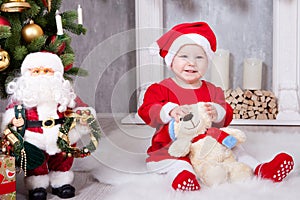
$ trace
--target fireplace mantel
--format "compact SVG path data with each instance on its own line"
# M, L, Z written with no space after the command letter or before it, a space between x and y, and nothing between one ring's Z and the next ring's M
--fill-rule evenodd
M273 10L274 15L273 30L273 89L275 94L278 99L279 107L279 112L277 118L279 120L284 120L288 121L295 120L300 121L300 102L299 98L300 94L300 79L300 61L299 63L300 54L299 50L300 44L299 38L300 24L300 3L296 0L287 1L283 0L273 0L274 9Z
M278 99L279 112L276 120L234 120L232 124L243 125L300 125L300 76L300 3L296 0L273 0L273 81L273 91ZM136 38L137 49L136 53L137 59L137 82L139 106L143 97L145 90L149 84L163 79L163 71L161 66L163 61L151 57L144 51L140 50L149 48L149 41L154 41L162 34L163 26L163 0L136 0ZM137 115L131 115L131 121L141 122ZM155 31L150 34L145 34L145 28L151 28ZM143 67L151 65L155 67Z

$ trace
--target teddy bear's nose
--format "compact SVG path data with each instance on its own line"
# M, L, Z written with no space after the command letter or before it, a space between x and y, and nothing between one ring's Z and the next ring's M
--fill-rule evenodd
M189 121L193 118L193 114L191 113L190 113L186 115L181 119L184 121Z

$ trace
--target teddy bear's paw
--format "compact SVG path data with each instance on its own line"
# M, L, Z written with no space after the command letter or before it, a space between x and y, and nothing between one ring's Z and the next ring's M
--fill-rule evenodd
M182 172L177 175L173 181L172 186L175 190L184 191L193 191L200 190L200 185L195 175L192 173L186 170L183 170Z
M238 129L226 127L224 128L219 128L223 131L229 134L235 138L237 139L238 144L244 143L246 140L246 134L242 131Z
M187 155L190 151L191 142L186 140L178 140L177 138L177 140L173 142L171 146L169 147L168 151L171 156L178 157L182 157Z
M252 168L251 168L247 165L243 163L236 162L235 165L233 162L230 168L229 169L230 173L229 174L231 183L232 182L240 182L245 180L253 176L253 172Z
M228 180L228 172L224 166L220 165L207 165L207 166L202 168L202 171L200 175L199 175L201 180L205 185L210 186L222 184Z

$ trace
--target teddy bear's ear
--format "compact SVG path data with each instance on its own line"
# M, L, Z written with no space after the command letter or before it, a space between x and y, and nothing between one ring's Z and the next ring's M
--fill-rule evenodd
M172 140L172 141L176 140L175 128L175 124L176 122L173 118L169 123L168 128L170 137Z

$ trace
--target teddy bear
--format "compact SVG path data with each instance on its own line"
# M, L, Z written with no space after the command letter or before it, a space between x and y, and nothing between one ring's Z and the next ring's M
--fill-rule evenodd
M216 139L211 136L206 136L206 137L193 142L191 146L190 152L189 156L193 167L198 177L204 184L208 186L217 185L226 182L236 182L244 180L251 177L253 173L252 169L247 165L241 162L238 162L235 157L232 150L218 142ZM227 133L237 139L237 145L245 142L246 138L245 134L241 131L237 129L229 128L223 128L218 130ZM212 130L209 129L208 132Z
M198 103L190 105L192 111L177 122L173 121L169 124L169 130L174 136L176 138L170 146L169 150L169 154L175 157L179 157L189 155L190 160L198 178L206 185L209 186L220 184L226 182L234 182L244 180L252 176L253 173L251 168L245 164L237 161L233 153L232 148L246 141L245 133L237 129L229 128L222 128L220 129L211 127L212 123L208 115L206 114L203 101Z
M212 123L208 116L204 115L200 115L199 113L205 113L204 107L202 102L198 102L197 104L193 104L189 105L191 112L180 119L180 122L176 122L173 118L170 122L169 125L169 131L171 138L173 135L173 142L170 146L168 152L171 156L177 157L181 157L185 156L190 152L190 148L192 143L191 141L197 136L206 132L206 130L210 127Z
M204 106L205 102L198 102L197 104L193 104L189 105L191 112L180 119L178 123L174 119L170 121L168 129L169 129L169 133L173 141L169 148L168 152L171 156L178 157L182 157L187 155L190 151L192 140L196 137L200 135L206 136L207 130L212 127L212 122L206 112ZM232 136L221 131L221 135L217 135L212 132L208 132L214 135L210 135L214 137L221 143L229 148L232 148L236 144L237 140Z

